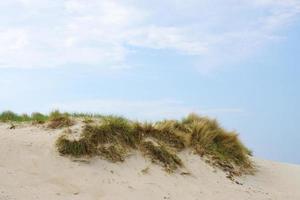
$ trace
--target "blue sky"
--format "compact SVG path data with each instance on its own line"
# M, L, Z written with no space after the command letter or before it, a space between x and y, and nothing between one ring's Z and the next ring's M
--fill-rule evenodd
M166 118L180 118L191 112L195 112L217 118L225 128L238 131L242 139L254 152L257 157L300 164L300 138L298 122L300 118L300 67L300 2L296 0L211 1L179 0L154 1L118 0L89 1L75 0L70 1L52 0L13 0L0 2L0 110L12 110L20 113L37 111L46 112L56 108L66 111L77 111L119 114L133 119L154 120Z

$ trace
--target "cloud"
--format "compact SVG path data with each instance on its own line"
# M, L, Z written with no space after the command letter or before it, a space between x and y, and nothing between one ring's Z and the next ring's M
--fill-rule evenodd
M35 0L14 0L7 2L1 2L0 13L0 67L28 68L57 67L75 64L89 66L96 66L106 68L129 65L128 56L132 54L132 48L144 48L158 50L168 50L173 52L175 56L179 55L196 60L195 65L200 71L209 71L223 66L227 64L243 61L249 57L263 46L282 37L277 33L298 18L300 10L300 2L296 0L272 0L236 1L232 0L226 1L198 1L194 0L182 1L143 1L129 0L125 1L115 0L90 0L86 1L80 0L68 0L64 1L54 0L39 1Z
M128 50L125 48L119 35L123 27L127 27L127 22L131 20L134 10L128 9L110 1L91 1L87 3L80 1L53 1L49 2L49 8L45 7L47 3L41 4L36 1L27 1L29 0L9 5L7 9L11 9L17 20L12 20L11 24L2 25L0 31L0 59L1 67L29 68L42 67L58 67L71 64L108 66L125 65L124 60ZM22 14L15 13L21 9Z
M165 49L176 50L185 54L192 55L201 55L205 53L208 49L206 42L204 40L203 42L194 40L191 38L186 37L188 34L188 30L184 30L183 28L169 27L164 27L150 26L148 27L143 27L132 31L129 38L128 43L133 46L144 47L154 49Z
M208 115L214 115L224 113L243 113L244 110L237 108L217 108L209 109L201 108L194 106L185 105L183 102L174 100L163 99L157 100L145 101L114 99L106 99L102 100L94 99L92 100L84 100L80 101L70 102L57 103L50 106L48 110L54 109L59 109L63 111L74 112L86 112L106 114L113 114L125 116L134 119L155 120L159 119L172 118L179 118L183 117L192 112Z

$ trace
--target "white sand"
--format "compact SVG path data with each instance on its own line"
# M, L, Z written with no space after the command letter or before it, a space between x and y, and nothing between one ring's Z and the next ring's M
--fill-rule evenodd
M31 126L18 127L14 130L9 130L7 124L0 124L0 200L32 200L37 199L46 200L59 199L66 200L70 199L91 200L101 199L108 200L142 200L164 199L193 200L215 200L248 199L296 200L300 200L300 166L278 163L255 159L258 169L257 175L238 178L243 185L239 185L226 178L224 173L209 166L197 156L184 153L181 157L186 165L187 170L191 172L191 176L184 176L177 173L170 175L163 171L159 166L153 165L138 154L131 155L124 163L115 164L96 158L89 163L80 162L59 156L54 147L55 140L62 130L47 130ZM149 166L149 172L144 174L140 171Z

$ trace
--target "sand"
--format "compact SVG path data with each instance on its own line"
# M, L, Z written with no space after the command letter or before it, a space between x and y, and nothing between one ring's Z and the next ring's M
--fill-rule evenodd
M48 130L44 128L27 125L18 126L11 131L8 124L1 123L0 128L0 200L33 200L37 199L46 200L59 199L66 200L70 199L75 200L133 200L137 199L150 200L156 199L189 200L213 200L246 199L265 200L269 199L276 200L300 200L300 166L288 164L279 163L253 158L257 166L257 171L255 175L244 176L237 179L242 185L237 184L228 179L222 171L215 169L207 164L197 156L185 151L180 156L187 167L181 171L191 172L191 175L183 175L179 172L169 175L159 166L155 165L137 153L133 153L124 163L113 164L95 157L91 160L62 157L56 152L54 145L56 138L61 134L62 130Z

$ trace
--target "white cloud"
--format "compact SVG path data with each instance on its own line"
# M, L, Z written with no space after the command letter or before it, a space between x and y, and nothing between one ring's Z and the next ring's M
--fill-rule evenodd
M87 65L94 65L102 67L128 66L127 57L131 52L128 46L156 49L164 49L171 50L185 56L192 56L199 61L195 65L201 70L208 71L215 68L221 67L225 64L238 62L250 56L261 47L278 38L278 31L297 18L300 11L300 2L296 0L272 0L236 1L232 0L226 1L198 1L194 0L182 1L138 1L104 0L100 1L94 0L69 0L65 1L53 0L38 1L34 0L14 0L7 2L1 2L0 13L0 67L30 68L35 67L56 67L73 64Z
M216 114L227 113L243 113L244 111L239 108L215 108L211 109L199 108L200 107L186 105L182 102L174 100L170 100L166 99L146 101L145 100L141 101L134 100L132 101L128 100L116 99L96 100L95 99L91 100L85 100L73 102L56 103L47 108L48 110L55 109L59 109L63 111L74 112L85 112L105 114L114 114L129 117L132 119L136 119L153 120L169 118L175 118L179 119L183 117L192 112L195 112L200 114L209 115L215 116Z
M188 30L184 30L183 28L169 27L164 27L150 26L148 27L144 27L137 29L131 32L130 37L128 43L134 46L138 46L150 48L155 49L167 49L176 50L183 53L191 55L201 55L205 53L208 49L206 41L198 41L194 39L186 37L188 34Z

